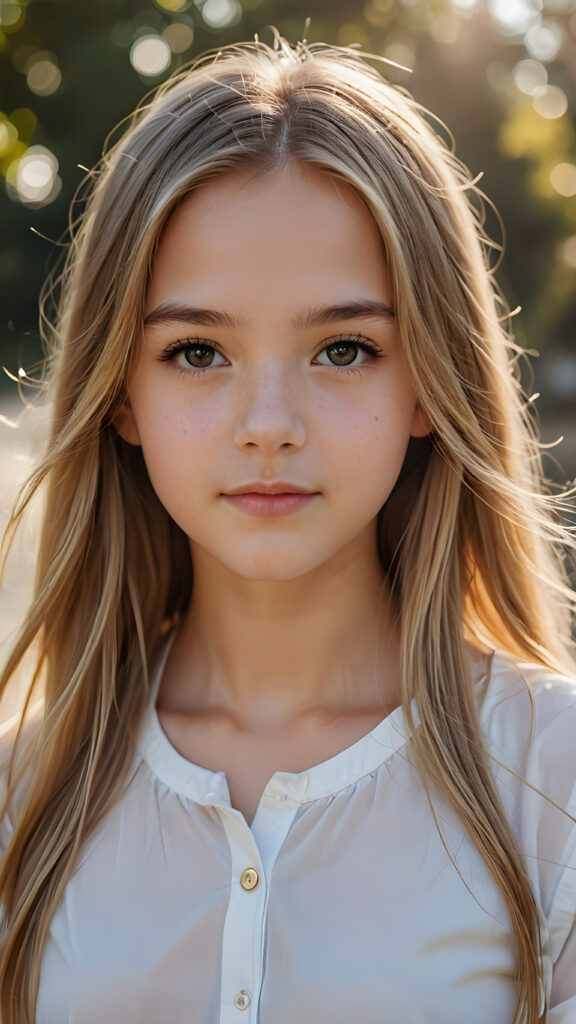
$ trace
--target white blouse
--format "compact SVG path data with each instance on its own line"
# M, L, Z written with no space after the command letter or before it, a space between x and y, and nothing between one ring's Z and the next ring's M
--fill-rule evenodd
M36 1021L40 1024L462 1024L510 1024L514 1002L514 946L504 901L459 821L439 797L432 802L445 840L440 839L426 795L407 757L405 724L399 707L356 743L320 764L300 773L276 772L265 787L251 828L241 813L231 808L226 776L189 762L173 748L161 727L154 707L163 664L158 669L129 788L89 839L53 919L42 962ZM489 680L476 684L481 720L499 791L525 861L541 920L549 1024L573 1024L576 1020L576 826L573 820L513 774L518 773L576 818L576 682L496 653ZM530 683L536 713L530 738L531 701L522 677ZM13 829L3 820L4 848Z

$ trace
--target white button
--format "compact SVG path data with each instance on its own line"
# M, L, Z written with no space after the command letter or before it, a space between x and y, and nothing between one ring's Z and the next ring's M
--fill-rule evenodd
M287 793L281 793L276 796L277 800L285 801L289 798Z
M244 1010L248 1008L251 1000L248 991L244 990L240 990L236 995L234 999L234 1004L236 1008L240 1010Z

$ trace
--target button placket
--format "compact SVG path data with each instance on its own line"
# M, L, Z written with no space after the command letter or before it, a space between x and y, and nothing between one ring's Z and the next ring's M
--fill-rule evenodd
M243 816L232 808L220 807L218 811L228 840L230 852L231 881L228 907L224 924L222 947L221 1001L220 1024L254 1023L256 1019L258 996L262 980L261 972L263 960L262 950L263 924L266 902L266 881L259 853L253 836Z
M274 864L300 806L285 790L276 791L270 786L263 794L260 807L251 827L251 831L255 839L266 877L271 879Z

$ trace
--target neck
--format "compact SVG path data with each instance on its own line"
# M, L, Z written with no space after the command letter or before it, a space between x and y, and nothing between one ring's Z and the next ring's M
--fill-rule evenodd
M379 706L388 711L399 703L399 641L392 611L388 583L372 546L354 544L336 559L301 578L277 581L249 580L234 574L204 551L193 551L194 593L170 654L159 694L159 707L183 713L210 712L224 713L240 723L274 725L320 709L341 712L360 712Z

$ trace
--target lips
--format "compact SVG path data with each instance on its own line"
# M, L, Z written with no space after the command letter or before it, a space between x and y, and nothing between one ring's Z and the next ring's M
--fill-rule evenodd
M264 482L260 481L238 486L225 492L227 495L250 494L276 495L283 494L312 494L316 492L299 485L281 481L271 482Z
M234 506L240 511L248 516L276 518L289 516L305 508L313 502L315 498L319 496L318 492L286 491L275 493L263 493L252 490L221 495L225 501Z

